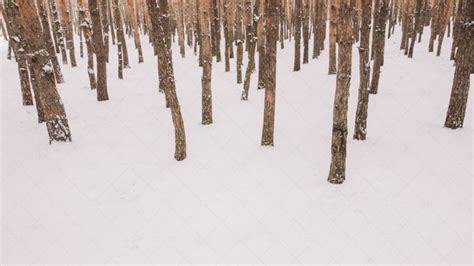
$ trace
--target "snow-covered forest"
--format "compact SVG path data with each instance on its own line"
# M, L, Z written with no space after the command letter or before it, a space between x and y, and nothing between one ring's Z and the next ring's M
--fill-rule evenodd
M472 264L472 100L468 97L474 65L474 2L470 0L0 0L1 130L1 263L112 263L116 264L159 263L311 263L334 264L357 263L389 263Z

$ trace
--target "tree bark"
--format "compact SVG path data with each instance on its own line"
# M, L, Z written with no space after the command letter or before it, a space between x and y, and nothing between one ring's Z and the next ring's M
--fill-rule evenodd
M107 86L107 65L106 67L107 59L106 50L103 37L101 20L100 13L98 5L97 0L88 0L89 11L91 16L92 26L93 34L92 32L93 45L94 53L96 54L97 68L97 97L98 101L105 101L109 99L108 95Z
M295 45L294 66L293 71L300 71L301 67L301 39L302 17L303 13L302 2L304 0L295 0L295 24L294 35Z
M172 63L172 53L171 48L169 45L169 27L170 23L169 21L168 4L167 0L159 0L159 8L157 5L156 0L146 0L152 21L152 29L158 40L157 47L159 64L164 66L163 77L165 93L169 102L173 122L175 130L175 159L182 162L186 157L186 142L185 131L179 103L176 92L176 87Z
M468 0L460 0L459 3L463 5L464 9L462 10L460 27L459 32L463 35L459 40L459 47L456 56L455 62L456 66L450 100L449 106L445 123L445 127L453 129L461 128L463 127L469 91L470 85L470 77L471 69L474 65L472 60L474 53L474 25L472 22L474 19L474 4Z
M243 94L242 92L241 100L246 101L248 100L249 91L251 76L255 68L255 56L257 41L257 34L258 20L259 22L258 15L260 2L265 0L255 0L254 9L252 19L252 24L248 26L246 31L249 35L248 37L249 41L248 56L248 64L245 76ZM251 1L247 0L247 4Z
M275 109L276 66L277 60L277 44L280 12L281 6L281 0L267 0L265 8L267 27L266 33L267 37L267 46L264 75L265 75L265 97L264 118L262 135L261 146L274 146L274 131Z
M71 136L65 111L59 95L57 91L53 70L48 53L44 46L43 40L44 40L40 22L37 16L37 12L34 2L29 0L17 0L21 16L23 30L20 34L27 40L27 51L31 64L30 69L37 85L37 89L35 92L40 100L49 136L49 141L71 141Z
M367 126L368 107L369 97L370 65L369 58L371 19L372 7L372 0L361 0L362 7L361 12L362 19L361 22L360 45L359 49L360 65L360 80L358 102L356 114L354 134L353 138L357 140L366 140Z
M336 74L337 70L336 46L337 28L338 5L338 1L341 1L339 0L330 0L330 10L329 14L330 16L329 35L330 39L329 48L329 67L328 74L333 75L331 74Z
M335 184L341 184L345 181L347 130L347 117L349 90L351 78L352 40L351 9L350 0L340 0L338 30L339 59L338 66L336 92L334 104L332 139L331 155L332 154L330 170L328 178L328 182Z
M201 48L202 57L201 55L202 61L203 72L202 81L202 124L204 125L213 124L212 107L212 95L211 86L212 64L212 59L210 39L209 26L209 0L200 0L200 18L201 40L202 50Z

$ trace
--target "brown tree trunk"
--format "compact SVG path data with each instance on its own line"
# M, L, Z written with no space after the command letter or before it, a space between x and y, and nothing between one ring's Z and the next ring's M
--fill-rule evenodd
M352 36L351 9L350 0L340 0L338 28L339 61L338 64L336 91L334 106L332 138L331 154L332 154L330 170L328 178L328 182L335 184L341 184L345 181L347 130L347 117L349 90L351 78L352 58Z
M53 70L48 53L44 46L43 40L44 40L40 22L38 18L34 2L29 0L17 0L21 16L23 31L19 33L27 40L27 51L29 55L31 64L30 69L37 85L37 90L34 92L38 94L39 104L41 104L49 136L49 141L71 141L71 136L65 111L59 95L57 91Z
M109 99L108 95L107 86L107 65L106 67L107 59L106 50L103 37L101 20L100 13L98 5L97 0L88 0L88 4L91 17L92 26L92 30L93 48L96 55L97 67L97 97L98 101L104 101Z
M118 77L119 79L123 79L124 57L123 53L124 51L124 44L123 40L125 39L123 29L122 20L119 7L118 4L118 0L111 0L113 1L112 6L114 16L116 32L116 36L118 37L117 47L118 63Z
M63 28L65 33L66 47L69 51L69 55L72 67L76 67L77 65L75 55L75 50L73 36L73 29L69 10L65 0L59 0L59 8L63 23Z
M225 71L228 72L230 71L230 59L233 58L233 44L232 46L233 38L232 14L233 8L233 0L224 0L224 12L225 16L224 21L224 27L225 49Z
M330 16L329 35L330 39L329 48L329 67L328 74L333 75L331 74L336 74L337 70L336 45L337 28L336 21L337 23L338 9L338 1L341 1L339 0L330 0L330 10L329 14Z
M175 130L175 159L182 162L186 157L186 141L184 125L176 92L176 87L172 63L172 53L171 48L169 45L169 27L168 4L167 0L159 0L159 9L157 6L156 0L146 0L151 17L153 34L156 35L158 56L159 64L162 64L164 69L163 73L166 77L163 77L165 93L169 102L173 122Z
M386 18L388 6L388 0L380 0L379 10L374 10L374 12L378 12L379 14L375 23L375 27L374 32L376 36L375 38L376 44L372 46L374 50L374 61L372 77L370 92L372 94L377 94L379 85L380 76L380 72L383 61L384 45L385 34L386 22Z
M56 0L49 0L51 11L52 20L54 28L54 32L53 32L56 37L59 49L61 53L62 57L63 64L67 64L68 61L65 46L65 38L63 29L62 29L57 7Z
M237 68L236 66L237 72L237 83L240 84L242 83L242 72L243 56L244 48L243 27L243 0L235 0L237 1L236 10L236 21L235 26L236 28L235 41L237 48L237 61L236 59Z
M33 95L31 91L30 78L28 70L28 65L26 57L26 43L28 41L24 39L20 33L22 31L19 11L13 0L5 0L5 16L9 30L10 34L10 40L9 42L14 53L18 66L18 71L20 79L20 83L22 95L22 99L23 105L28 106L33 105ZM38 115L38 119L41 123L44 120L42 116L41 106L37 104Z
M43 29L44 41L50 57L54 71L55 78L57 83L63 83L64 79L61 70L55 51L50 29L51 29L46 9L42 0L37 0L37 5L41 22Z
M253 15L251 21L251 25L247 26L247 30L249 42L248 55L248 64L246 72L244 84L244 88L241 99L244 101L248 100L248 98L251 76L255 68L255 56L257 41L258 14L259 10L260 2L265 0L255 0ZM251 1L248 0L247 4Z
M265 0L260 0L259 13L259 17L258 15L259 21L257 27L257 41L259 57L258 76L258 89L265 89L266 84L264 71L265 67L266 43L267 42L265 34L265 27L266 29L265 20Z
M358 102L356 114L354 134L353 138L357 140L365 140L366 138L369 95L370 67L369 54L370 44L370 32L371 22L372 4L372 0L361 0L362 7L361 12L362 19L361 22L361 27L359 52L360 62L359 66L360 68L360 80Z
M309 40L310 34L309 30L310 10L310 5L309 0L304 0L303 11L303 44L304 48L303 53L303 64L305 64L309 63Z
M143 55L140 38L140 35L138 27L138 22L136 14L136 11L133 0L128 0L128 5L130 12L130 18L132 26L132 31L134 39L135 47L138 51L138 62L141 63L143 62Z
M463 5L462 14L457 14L462 16L459 31L463 35L459 40L459 47L455 58L456 67L449 106L445 123L445 127L453 129L461 128L463 127L470 85L470 78L471 68L473 67L474 43L474 25L472 22L474 19L474 4L469 0L460 0L459 3Z
M220 17L219 13L220 7L219 0L211 0L212 8L212 20L211 24L212 46L212 56L216 56L216 60L217 62L221 62L221 53L220 44L221 38L220 21ZM198 27L199 25L201 23L198 23Z
M200 18L201 40L202 50L201 48L202 58L203 75L202 78L202 124L204 125L213 124L212 107L212 96L211 85L212 63L212 59L210 39L209 26L209 0L200 0Z
M274 131L275 109L275 96L276 82L277 44L280 12L281 8L281 0L267 0L265 8L265 16L267 24L267 28L266 32L267 38L267 46L264 75L265 75L265 97L264 118L262 135L261 146L274 146Z
M94 67L94 63L93 56L94 54L92 42L92 36L90 19L87 16L85 7L82 1L84 0L81 0L80 16L82 17L81 24L81 29L83 33L85 40L87 50L88 68L88 74L90 85L90 86L92 90L97 89L97 85Z
M301 38L302 18L303 14L302 1L304 0L295 0L295 16L294 14L295 20L295 24L294 35L295 45L294 66L293 71L300 71L301 67Z

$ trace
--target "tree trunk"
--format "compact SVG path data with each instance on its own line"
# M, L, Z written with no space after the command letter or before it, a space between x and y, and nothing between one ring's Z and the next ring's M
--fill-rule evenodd
M143 62L143 54L141 45L139 29L138 28L138 24L135 7L134 6L134 1L132 0L128 0L128 5L130 12L130 18L132 26L132 30L134 39L135 47L138 51L138 62L141 63Z
M39 101L44 112L44 116L49 136L49 141L71 141L71 136L65 111L59 95L57 91L53 70L48 53L44 46L43 40L44 40L40 22L39 22L34 2L29 0L17 0L21 16L23 31L19 33L27 40L27 51L29 55L31 64L30 69L37 85L37 90L34 92L38 94Z
M109 99L108 95L107 86L107 65L106 67L107 59L106 50L103 37L101 20L99 8L97 2L99 0L88 0L89 9L91 17L93 34L92 32L94 54L96 54L97 68L97 97L98 101L104 101Z
M171 48L169 45L169 27L168 4L167 0L159 0L159 7L157 7L156 0L147 0L148 7L152 21L152 31L158 41L157 46L159 64L162 64L164 69L163 73L166 77L163 77L165 93L169 102L173 122L175 130L175 159L182 162L186 157L186 141L184 125L176 92L176 87L172 63L172 53Z
M362 19L361 22L361 28L359 53L360 61L360 80L358 100L355 123L354 135L354 139L359 140L365 140L366 138L367 119L368 113L369 92L370 70L370 64L369 59L371 18L372 8L372 0L361 0L362 7L361 12Z
M211 86L212 64L212 59L210 39L209 26L209 0L200 0L200 18L201 40L202 50L201 48L202 58L203 75L202 78L202 124L204 125L213 124L212 107L212 95Z
M337 73L336 49L337 25L336 25L338 13L338 1L341 1L339 0L330 0L330 23L329 28L330 32L329 38L330 36L329 53L329 67L328 74L332 75Z
M68 61L66 52L65 47L65 38L59 17L57 7L56 0L49 0L51 11L52 20L54 28L54 35L58 37L56 37L59 49L61 53L62 57L63 64L67 64Z
M463 35L459 40L459 47L455 58L456 67L449 106L445 123L445 127L453 129L461 128L463 127L469 91L470 85L470 75L473 64L472 60L474 53L474 25L472 22L474 19L474 4L468 0L460 0L459 3L463 5L462 14L457 14L462 16L459 31Z
M75 55L75 50L73 36L73 29L69 10L65 0L59 0L59 4L60 14L62 18L63 24L63 28L65 33L66 41L66 47L69 51L69 55L72 67L76 67L77 65Z
M265 97L264 118L262 135L261 146L274 146L274 131L275 109L275 94L276 82L277 44L280 12L281 6L281 0L267 0L265 8L265 16L267 24L267 28L266 32L267 38L267 46L264 75L265 75Z
M244 88L241 99L244 101L248 100L248 98L251 76L255 68L255 56L257 41L257 34L258 20L259 22L258 15L260 2L265 0L255 0L254 8L251 25L247 27L247 32L249 35L248 40L249 38L248 59L248 64L246 72L244 84ZM247 4L251 1L247 0Z
M64 79L61 70L55 51L50 29L51 29L47 13L44 4L43 0L37 0L37 5L41 22L43 28L43 32L45 45L50 57L54 71L55 78L57 83L63 83Z
M236 13L236 21L235 25L236 29L235 41L237 48L237 61L236 59L237 68L236 66L237 72L237 83L240 84L242 83L242 70L244 46L243 29L243 24L242 20L243 14L243 0L237 0Z
M303 44L304 48L303 55L303 64L305 64L309 63L309 40L310 34L309 30L310 10L310 5L309 0L304 0L303 11Z
M351 9L350 0L340 0L338 31L339 58L337 75L336 96L335 94L333 121L332 140L331 155L332 153L331 163L328 181L334 184L342 184L345 179L346 157L347 127L347 117L349 90L351 78L352 58L352 37L351 14Z
M388 0L380 0L379 10L374 10L374 12L378 12L377 21L375 21L375 27L374 31L376 44L373 45L374 53L374 61L371 85L370 90L370 94L377 94L378 92L381 68L383 61L384 45L386 22L386 17L388 6Z
M301 39L302 17L303 13L302 2L304 0L295 0L295 24L294 35L295 45L294 66L293 71L300 71L301 67Z

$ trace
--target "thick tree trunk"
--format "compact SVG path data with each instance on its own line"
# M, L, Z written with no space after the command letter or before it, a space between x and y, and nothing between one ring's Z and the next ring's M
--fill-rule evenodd
M461 128L463 127L470 85L470 77L471 69L474 65L472 60L474 53L474 25L472 22L474 19L474 4L468 0L460 0L460 2L463 6L462 14L457 14L462 16L459 31L463 36L459 40L459 47L455 58L456 67L449 106L445 123L445 127L453 129Z
M107 59L106 50L103 37L101 20L99 8L97 2L99 0L88 0L88 4L91 17L93 34L92 32L94 54L96 54L97 68L97 97L98 101L104 101L109 99L108 95L107 86L107 65L106 67Z
M5 16L9 30L10 34L10 40L9 42L14 53L18 66L18 73L19 73L22 98L23 105L28 106L33 105L33 98L32 89L30 83L30 76L28 70L28 64L26 56L26 41L21 34L21 24L19 11L13 0L5 0ZM43 122L41 106L37 104L36 106L38 111L38 121Z
M53 70L48 53L44 46L43 40L44 40L40 22L39 20L34 2L29 0L17 0L21 16L23 30L20 34L27 40L27 51L30 58L29 62L31 62L30 69L32 73L32 77L37 85L37 90L34 92L38 94L39 104L41 104L49 136L49 141L71 141L71 136L65 111L59 95L57 91Z
M331 154L332 154L330 170L328 178L328 182L335 184L341 184L345 181L347 130L347 117L349 90L351 78L352 58L352 41L351 9L350 0L340 0L338 28L338 43L339 47L338 52L339 58L337 75L336 96L335 94L333 121L332 139Z
M266 32L267 38L267 48L264 73L265 77L265 99L264 116L261 146L274 146L274 131L275 109L276 74L277 52L277 44L280 12L281 6L281 0L267 0L265 8L265 16L267 24L267 28Z
M175 130L175 159L182 162L186 157L186 139L183 119L181 114L180 107L176 92L176 87L172 63L172 53L171 48L169 45L169 25L170 25L168 13L168 4L167 0L159 0L159 9L155 0L147 0L148 9L149 9L152 21L152 31L158 41L157 46L159 64L163 64L164 68L163 73L166 77L163 77L165 93L169 102L173 122Z
M359 53L360 61L360 80L358 100L355 123L354 135L354 139L359 140L366 140L367 126L368 107L369 97L370 65L369 58L371 19L372 7L372 0L361 0L362 7L361 10L361 28Z
M213 124L212 105L211 76L212 74L212 59L210 39L209 26L209 0L200 0L200 18L201 40L202 50L201 48L202 57L201 55L202 61L203 72L202 81L202 124L204 125Z

